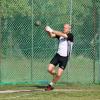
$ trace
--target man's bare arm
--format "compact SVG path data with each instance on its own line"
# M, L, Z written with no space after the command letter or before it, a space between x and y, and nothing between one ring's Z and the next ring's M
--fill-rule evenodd
M61 36L67 38L68 36L62 32L53 30L53 32L51 32L58 36Z
M56 31L52 29L48 26L46 26L45 31L46 29L46 33L47 31L50 37L52 37L61 36L67 38L68 36L62 32L58 31Z
M57 37L55 36L57 35L52 32L48 32L48 35L52 38Z

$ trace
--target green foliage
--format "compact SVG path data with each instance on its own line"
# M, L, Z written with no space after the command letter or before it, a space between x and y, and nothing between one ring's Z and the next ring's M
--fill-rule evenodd
M30 16L31 14L31 6L30 8L28 0L1 0L1 17L7 18L8 17L13 17L19 14L23 15L24 16L28 16L26 15Z
M70 23L70 17L72 17L72 22L73 26L74 26L72 30L73 34L75 34L75 40L77 40L75 45L77 47L73 48L75 49L74 54L79 55L81 54L86 55L86 51L89 50L93 50L93 45L91 45L91 41L92 41L94 37L93 30L93 4L94 4L93 0L88 0L83 2L82 0L76 0L72 1L72 16L70 16L71 8L70 9L71 3L71 1L69 0L62 0L64 1L56 0L48 0L44 0L40 2L40 0L1 0L1 16L4 17L3 25L2 26L4 29L2 34L3 40L4 41L5 34L11 34L8 32L13 32L12 37L20 44L20 48L23 49L30 48L30 50L26 50L24 51L22 50L25 55L31 55L31 51L32 45L31 46L32 41L33 41L34 53L35 51L37 52L41 54L42 54L41 51L47 44L47 48L52 48L52 46L55 46L56 41L49 41L47 36L45 32L43 31L45 26L48 25L49 25L55 29L60 30L64 29L63 28L63 24L66 23ZM35 20L40 20L42 25L37 28L34 24L37 21ZM98 4L98 1L96 1L95 6ZM39 50L35 49L37 48L37 45L40 49ZM82 50L86 47L88 48L86 50ZM30 39L32 39L32 33L33 35L33 40ZM4 44L1 45L5 45L5 41ZM41 35L41 36L38 35L42 34ZM6 38L5 38L6 40L8 39ZM90 55L88 52L87 55L89 54ZM25 41L22 40L24 39ZM48 42L45 41L47 41L48 39ZM35 42L38 41L40 42ZM93 53L91 56L92 57ZM89 37L89 41L88 39Z

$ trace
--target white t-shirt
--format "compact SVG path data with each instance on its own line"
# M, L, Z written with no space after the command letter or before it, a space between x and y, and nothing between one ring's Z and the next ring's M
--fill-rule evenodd
M59 37L59 41L58 50L57 52L59 55L64 57L69 56L72 50L73 42L73 35L71 35L73 34L69 35L67 39L63 37Z

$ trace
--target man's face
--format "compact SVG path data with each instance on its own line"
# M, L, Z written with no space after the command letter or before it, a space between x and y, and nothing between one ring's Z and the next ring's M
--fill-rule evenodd
M63 28L64 32L64 33L68 34L66 33L70 32L70 28L71 28L69 24L64 24L64 30Z

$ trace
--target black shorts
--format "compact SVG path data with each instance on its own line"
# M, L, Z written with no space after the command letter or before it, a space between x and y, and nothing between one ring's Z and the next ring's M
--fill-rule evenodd
M52 64L56 66L59 65L59 67L63 69L63 71L66 67L68 60L68 56L66 57L60 56L60 55L56 53L56 54L50 62L50 64Z

